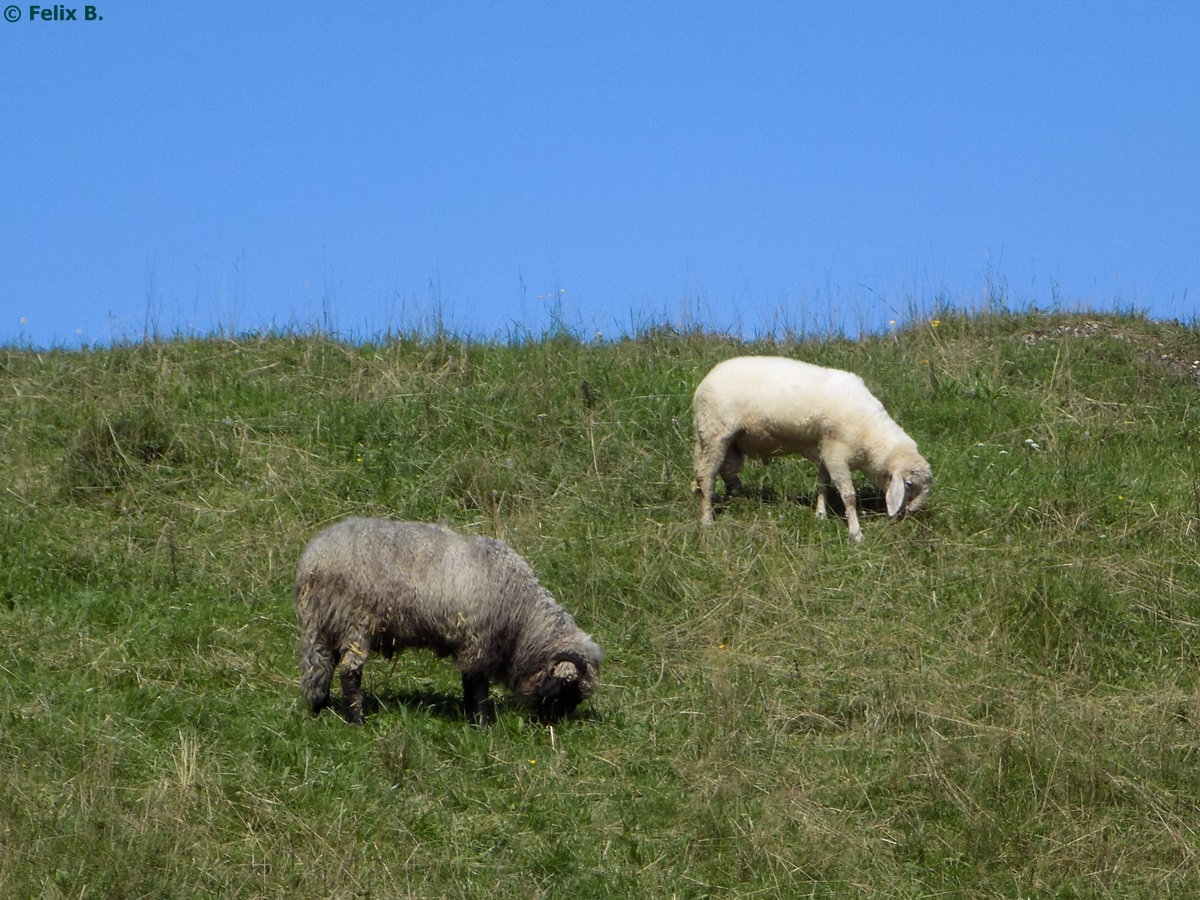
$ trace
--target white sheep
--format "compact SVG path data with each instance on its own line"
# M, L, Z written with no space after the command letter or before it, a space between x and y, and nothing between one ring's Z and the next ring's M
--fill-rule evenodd
M700 495L702 522L711 524L716 475L720 474L729 492L737 488L745 456L769 462L775 456L797 454L806 457L820 467L815 513L822 519L826 517L826 492L831 482L836 486L845 506L850 536L856 543L862 540L851 470L863 471L885 493L887 510L890 517L920 509L930 496L932 469L913 441L889 416L880 401L869 392L859 375L782 357L736 357L717 364L698 385L692 401L696 436L694 492Z
M553 719L572 712L596 687L602 652L540 584L526 561L501 540L464 536L438 525L350 517L316 534L300 558L293 591L301 635L301 690L315 713L328 704L333 671L339 669L346 720L359 725L363 721L362 668L373 650L388 656L407 647L428 647L440 656L452 656L461 673L466 712L477 724L486 721L485 700L492 680L535 702L543 716Z

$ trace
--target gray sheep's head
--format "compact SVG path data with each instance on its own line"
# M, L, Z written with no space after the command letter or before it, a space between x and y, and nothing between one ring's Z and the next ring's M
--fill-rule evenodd
M540 716L547 721L554 721L571 714L582 700L591 695L597 683L598 669L597 663L586 659L578 653L570 651L562 651L554 654L546 668L524 678L518 692L529 697L534 703Z

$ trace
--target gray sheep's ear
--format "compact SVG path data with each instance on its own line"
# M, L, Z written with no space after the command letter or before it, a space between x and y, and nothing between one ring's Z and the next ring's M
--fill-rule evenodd
M576 653L565 651L555 655L547 669L547 678L568 682L572 682L584 677L587 670L587 663Z
M538 691L538 705L541 716L548 721L553 721L572 713L583 697L584 692L580 681L586 677L587 665L581 657L571 652L564 652L555 655L546 669Z
M906 484L903 476L897 473L892 475L886 493L886 503L888 515L893 518L900 512L903 506L906 492Z

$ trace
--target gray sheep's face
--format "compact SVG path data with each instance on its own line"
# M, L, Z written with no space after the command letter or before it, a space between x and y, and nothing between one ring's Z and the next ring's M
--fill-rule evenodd
M580 702L591 694L595 684L595 668L576 653L564 653L556 656L545 670L536 676L530 695L536 706L539 716L547 721L555 721L573 713Z
M571 715L583 698L578 681L564 682L551 693L542 695L538 698L537 709L539 717L550 723Z

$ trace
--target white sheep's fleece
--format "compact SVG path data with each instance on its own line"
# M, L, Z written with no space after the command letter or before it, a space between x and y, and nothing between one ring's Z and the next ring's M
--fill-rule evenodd
M702 516L705 522L712 520L712 489L719 472L729 488L735 487L744 457L768 461L777 455L802 455L818 465L822 481L817 503L817 515L824 516L824 489L831 480L847 504L847 519L853 539L861 539L849 470L860 470L885 491L889 515L915 511L927 501L933 472L913 441L893 420L857 374L782 357L737 357L717 364L697 386L693 403L696 437L696 492L702 496Z

